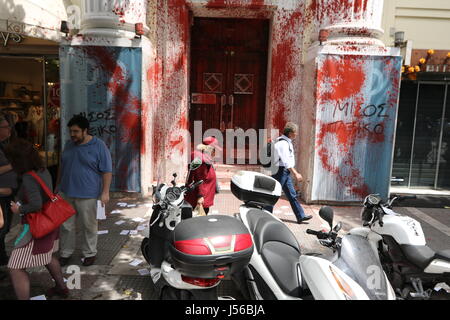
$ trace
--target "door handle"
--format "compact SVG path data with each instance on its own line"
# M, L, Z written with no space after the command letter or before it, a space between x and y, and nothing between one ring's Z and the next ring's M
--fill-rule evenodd
M225 94L224 93L221 97L221 107L225 106L226 104L226 102L227 98Z
M222 94L221 98L220 115L220 129L221 131L225 131L225 124L223 119L224 105L225 107L227 102L227 98L226 94Z
M229 97L229 105L233 107L234 105L234 96L232 93Z
M229 104L231 107L231 114L230 125L230 129L233 129L234 127L234 101L235 103L234 99L234 95L232 94L230 95L229 96Z

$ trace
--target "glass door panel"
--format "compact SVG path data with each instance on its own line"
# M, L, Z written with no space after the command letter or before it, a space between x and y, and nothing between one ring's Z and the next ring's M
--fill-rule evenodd
M443 122L443 127L441 147L440 154L439 168L437 184L437 188L441 188L450 189L450 85L447 85L446 101L445 106L445 112Z
M401 87L397 124L394 152L394 157L391 182L393 186L408 186L409 182L409 176L411 161L411 152L413 140L414 124L417 95L418 86L418 82L403 81Z
M441 84L435 84L419 83L419 93L413 151L413 157L410 176L410 187L419 187L434 188L437 169L437 161L439 154L439 146L441 127L442 115L445 96L445 85Z

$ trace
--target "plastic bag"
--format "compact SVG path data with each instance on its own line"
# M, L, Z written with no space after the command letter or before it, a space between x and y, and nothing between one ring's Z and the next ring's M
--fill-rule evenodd
M197 205L193 211L193 215L192 215L193 217L202 216L206 216L206 214L202 205Z

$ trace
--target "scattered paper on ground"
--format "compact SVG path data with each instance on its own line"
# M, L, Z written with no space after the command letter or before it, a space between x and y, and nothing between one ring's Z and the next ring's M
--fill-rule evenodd
M110 232L107 230L101 230L103 231L98 231L98 235L107 234Z
M120 202L116 204L118 205L116 206L125 207L128 205L128 204L124 202Z
M136 230L130 230L129 234L132 235L137 235L138 233L138 231Z
M147 269L141 269L137 271L139 272L139 274L143 276L145 275L149 275L150 273L151 272Z
M127 221L121 220L119 221L118 221L114 224L119 225L120 225L126 222Z
M140 217L139 217L132 219L132 220L139 223L144 221L146 220Z
M129 230L124 230L119 234L122 235L128 235L129 234Z
M147 227L145 226L138 226L137 229L139 231L141 231L145 229Z
M133 260L130 264L131 266L135 266L135 267L137 266L143 262L143 260L137 259Z
M114 210L110 213L113 214L120 214L121 212L121 210Z
M47 300L45 295L39 295L41 296L36 296L29 299L31 300Z
M127 207L129 208L133 207L137 207L137 205L135 204L128 204Z

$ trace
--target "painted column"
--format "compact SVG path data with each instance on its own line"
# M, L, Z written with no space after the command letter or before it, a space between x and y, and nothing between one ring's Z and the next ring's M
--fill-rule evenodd
M301 149L305 153L299 155L301 172L305 174L304 190L306 201L337 202L361 202L369 193L379 193L383 198L388 198L400 80L401 57L397 48L386 48L378 38L382 35L381 24L382 0L337 0L319 1L311 0L306 9L305 27L310 30L309 37L310 45L304 57L305 67L302 104L304 118L301 124ZM328 31L328 38L318 39L320 29Z
M146 11L147 7L146 0L135 0L131 1L117 0L83 0L81 3L82 14L81 23L81 29L80 33L87 36L99 36L133 38L135 34L135 23L142 23L147 34L149 30L146 24Z
M190 155L190 139L188 130L189 82L188 64L190 23L189 22L189 11L184 0L150 0L154 12L152 20L152 33L156 41L154 57L146 69L146 75L153 87L152 94L152 156L153 178L154 182L169 182L173 179L171 174L178 173L178 182L183 183L186 177L188 156Z
M355 44L364 44L384 46L382 41L377 39L384 33L381 27L384 0L320 0L322 1L312 0L308 8L309 13L313 15L316 28L311 35L313 39L317 37L320 30L325 30L329 32L329 44L344 44L351 41Z
M109 0L82 0L81 5L81 28L78 33L61 44L60 52L61 64L62 126L63 138L68 138L66 124L74 114L84 114L90 122L91 128L90 133L102 139L110 149L113 160L113 178L112 191L124 192L135 192L146 194L150 191L152 171L151 158L146 155L151 146L151 134L147 129L149 118L149 103L150 93L149 82L144 71L150 60L142 51L152 52L152 43L148 37L149 29L146 25L148 0L129 1ZM135 31L135 23L143 23L145 35L137 38Z

